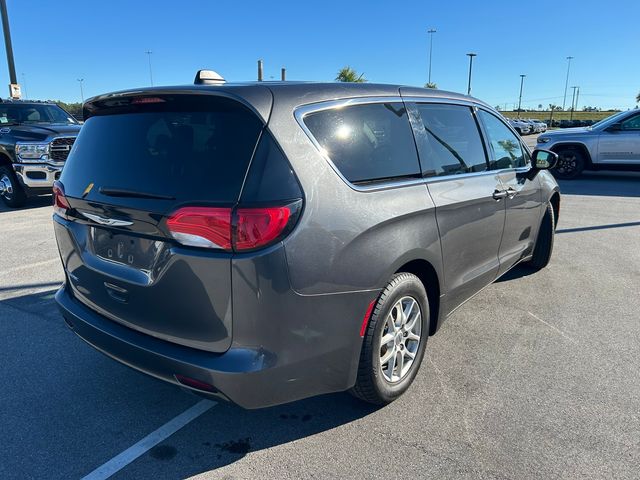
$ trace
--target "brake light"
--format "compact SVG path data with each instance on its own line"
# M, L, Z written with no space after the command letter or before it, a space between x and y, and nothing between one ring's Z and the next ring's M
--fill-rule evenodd
M180 208L167 219L167 226L173 238L184 245L211 248L217 248L237 252L251 250L268 245L278 240L294 222L298 212L301 200L285 206L250 208L236 208L186 207Z
M54 212L62 216L65 216L67 211L71 208L69 203L65 196L64 188L62 183L56 180L53 185L53 204Z
M237 211L237 228L235 246L235 250L244 250L253 249L268 244L279 236L288 224L291 215L291 211L287 205L282 207L258 208L239 208Z
M186 207L178 210L170 216L167 221L167 225L173 237L181 243L186 245L193 246L213 248L219 248L227 250L231 250L231 222L232 208Z
M165 100L161 98L157 97L137 97L133 99L132 99L131 103L132 105L141 104L164 103L166 101Z

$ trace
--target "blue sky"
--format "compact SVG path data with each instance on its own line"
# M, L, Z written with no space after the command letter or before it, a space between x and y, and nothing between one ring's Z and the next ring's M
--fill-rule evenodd
M113 90L150 85L146 50L151 50L155 85L189 84L198 68L213 68L231 81L255 80L257 58L265 61L265 77L278 79L281 66L287 67L288 79L331 81L340 67L350 65L372 82L422 85L427 81L428 55L428 28L435 28L432 79L443 89L466 92L469 50L479 54L474 61L473 94L491 104L512 107L518 98L520 74L526 74L522 105L529 107L562 103L568 54L574 56L569 85L580 85L580 104L631 109L640 90L640 1L545 0L443 1L260 1L129 1L115 0L91 1L7 0L19 83L25 83L28 97L80 101L79 78L84 78L84 98ZM5 80L1 96L7 96L9 79L4 54L0 60L0 75Z

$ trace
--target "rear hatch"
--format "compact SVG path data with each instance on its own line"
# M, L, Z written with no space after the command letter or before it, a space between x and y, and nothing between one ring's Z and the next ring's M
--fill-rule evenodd
M237 101L212 95L150 94L108 99L88 104L91 115L84 125L63 171L56 199L65 208L56 208L56 236L72 293L79 301L111 319L134 329L171 342L215 352L222 352L229 348L232 336L231 287L231 252L229 248L199 248L178 243L168 229L167 222L172 213L186 206L218 211L237 205L248 167L264 124L254 112Z

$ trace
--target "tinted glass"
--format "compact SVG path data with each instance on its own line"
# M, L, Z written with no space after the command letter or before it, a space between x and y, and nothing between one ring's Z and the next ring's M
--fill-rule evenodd
M421 159L425 176L451 175L487 170L486 156L477 124L469 107L452 105L436 104L416 104L424 130L418 137Z
M625 130L639 130L640 128L640 115L636 115L636 116L622 122L622 129Z
M12 104L10 103L0 104L0 125L5 124L19 124L42 123L71 124L78 123L68 113L56 105L42 104L32 104L28 103L22 104L18 103Z
M519 137L515 134L500 120L495 116L483 110L479 110L479 116L484 126L490 146L490 163L491 169L495 169L514 168L526 166L527 163Z
M275 142L271 134L265 130L262 135L252 161L246 181L243 188L241 202L246 203L256 203L297 199L302 197L300 187L289 163Z
M257 117L239 104L230 100L200 97L196 99L179 99L160 104L143 105L118 109L116 114L99 114L88 119L80 132L63 172L61 180L69 197L80 196L91 182L95 185L86 198L110 203L130 205L136 201L130 198L106 197L99 193L100 187L139 191L175 197L175 202L234 202L238 200L241 186L262 126Z
M358 183L407 176L419 176L420 169L415 144L405 108L402 103L375 103L377 104L356 105L338 109L325 110L307 115L304 121L316 140L325 151L342 174L351 182Z

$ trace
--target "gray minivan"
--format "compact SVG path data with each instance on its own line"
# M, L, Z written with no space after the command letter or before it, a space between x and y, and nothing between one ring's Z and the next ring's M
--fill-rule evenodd
M198 76L193 86L140 89L93 97L84 104L85 123L54 191L54 227L66 278L55 298L69 327L91 346L126 365L205 396L221 397L246 408L264 407L326 393L348 390L366 401L384 405L407 390L419 369L429 335L435 334L445 318L484 287L522 261L534 269L544 268L550 259L560 202L558 185L546 170L554 165L556 154L542 150L530 152L511 127L489 106L471 97L443 91L391 85L287 82L225 83Z

